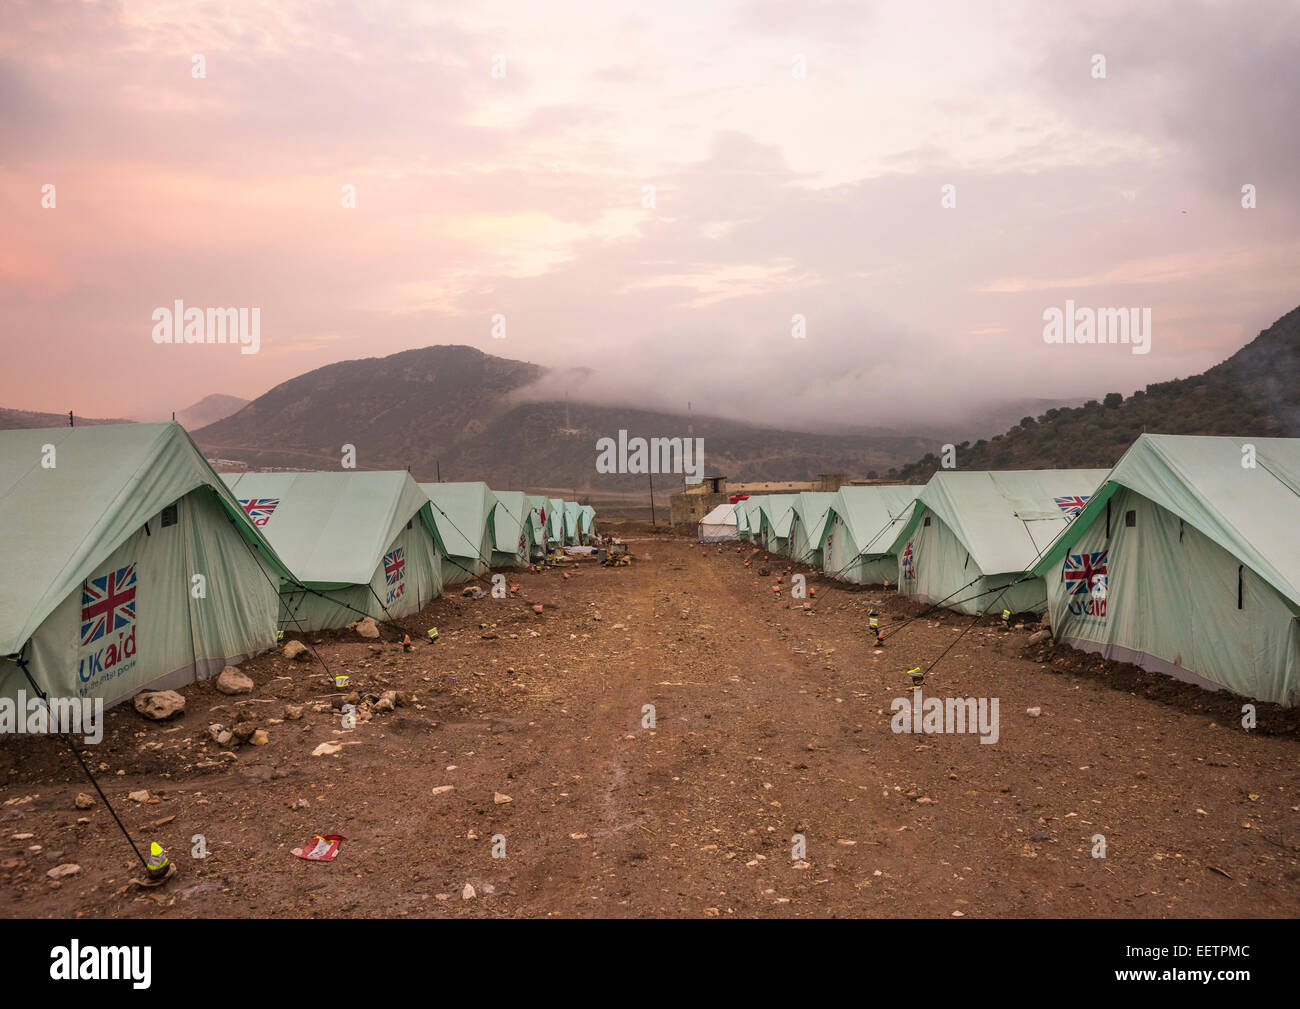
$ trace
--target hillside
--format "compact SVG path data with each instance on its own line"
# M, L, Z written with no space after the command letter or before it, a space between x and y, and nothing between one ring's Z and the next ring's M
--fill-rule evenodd
M477 435L458 444L440 460L442 479L469 479L475 473L494 473L501 486L548 487L559 489L645 490L648 484L646 475L600 475L595 472L596 442L603 437L617 438L619 430L627 430L629 437L693 437L703 438L706 475L725 475L733 481L813 479L821 473L842 472L857 475L883 471L913 451L935 446L931 439L891 435L825 435L755 427L723 419L581 404L527 403L510 410ZM683 484L681 475L655 476L654 487L672 490Z
M418 476L432 470L435 458L462 438L474 436L508 407L508 395L540 377L544 371L535 365L502 359L463 346L436 346L401 352L387 357L338 362L301 375L280 384L229 417L192 432L197 443L209 453L232 459L246 459L252 464L336 469L344 443L356 446L358 469L411 468Z
M1140 433L1269 437L1300 437L1300 311L1299 307L1285 315L1225 361L1196 376L1149 385L1126 399L1115 392L1076 408L1052 408L1037 417L1026 417L1002 435L957 446L957 465L963 470L1110 467ZM889 474L906 482L924 482L938 469L939 459L932 453Z
M536 365L499 358L463 346L433 346L381 358L335 363L281 384L230 417L193 432L196 442L211 456L259 467L336 468L343 443L356 445L359 468L409 468L419 479L482 479L498 487L639 490L648 485L645 476L600 475L595 472L596 442L626 429L632 437L686 437L688 430L705 439L706 471L740 479L806 479L824 472L879 473L937 445L933 439L892 435L822 435L752 427L737 422L624 408L548 402L519 402L518 392L547 373ZM656 478L655 487L680 486L680 477Z
M188 430L194 430L219 421L232 415L247 405L249 401L241 397L224 394L211 394L176 414L176 420Z
M0 408L0 430L27 429L70 426L67 413L51 413ZM132 421L122 418L87 418L74 414L75 424L79 426L127 423Z

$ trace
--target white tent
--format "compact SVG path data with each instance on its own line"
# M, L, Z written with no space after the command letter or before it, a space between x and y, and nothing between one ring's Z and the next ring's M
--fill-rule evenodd
M717 506L701 519L698 524L698 537L700 542L716 542L726 540L733 540L737 538L737 520L735 515L736 505L724 503Z

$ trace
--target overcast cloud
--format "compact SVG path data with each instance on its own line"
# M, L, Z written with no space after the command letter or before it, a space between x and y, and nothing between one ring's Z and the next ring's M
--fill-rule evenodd
M338 360L446 342L592 375L540 390L804 426L945 421L999 399L1094 397L1196 372L1228 356L1300 300L1300 60L1300 7L1293 3L996 4L936 3L410 3L95 3L10 0L0 7L0 263L0 406L122 416L179 409L214 391L253 397L295 374ZM261 307L261 352L153 344L151 311L178 298L190 305ZM1094 307L1150 307L1153 350L1044 345L1042 311L1070 300ZM1241 208L1242 185L1257 186L1258 209ZM57 209L41 208L42 185L57 186ZM343 185L356 186L357 209L341 208ZM506 316L506 339L491 339L493 315ZM806 318L807 339L792 339L792 316ZM956 208L940 207L942 186L956 187ZM1106 79L1092 77L1093 54L1106 56ZM194 54L205 58L206 79L191 76Z

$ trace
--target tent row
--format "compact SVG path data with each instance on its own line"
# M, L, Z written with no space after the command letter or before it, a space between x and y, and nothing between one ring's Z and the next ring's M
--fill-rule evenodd
M486 575L492 568L525 566L554 548L587 542L597 532L592 506L509 491L494 491L482 482L418 484L406 471L216 473L179 424L169 423L0 431L0 698L43 690L51 696L101 698L111 706L146 688L167 689L210 676L274 646L281 632L340 628L363 617L391 620L416 612L451 586Z
M969 614L1048 611L1056 640L1213 689L1224 688L1247 697L1292 706L1300 697L1300 489L1300 439L1251 439L1143 434L1112 469L939 472L924 486L843 487L837 493L772 494L718 506L700 522L700 540L741 539L815 567L829 576L852 583L895 586L901 595Z

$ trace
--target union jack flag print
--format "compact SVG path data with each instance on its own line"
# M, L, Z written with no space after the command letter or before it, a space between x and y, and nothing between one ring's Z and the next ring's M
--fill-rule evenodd
M81 646L93 643L108 634L129 626L134 622L136 615L136 567L134 563L85 582L83 586L81 620Z
M1060 496L1054 497L1055 504L1071 519L1076 518L1086 506L1091 495L1074 495L1070 496Z
M384 566L387 586L395 586L403 577L405 564L403 548L399 547L384 556Z
M252 498L250 499L239 499L239 503L255 526L262 526L266 525L280 502L280 499L268 498Z
M1101 585L1105 586L1107 581L1107 572L1108 550L1067 555L1064 575L1069 595L1091 595L1095 577L1099 577Z

